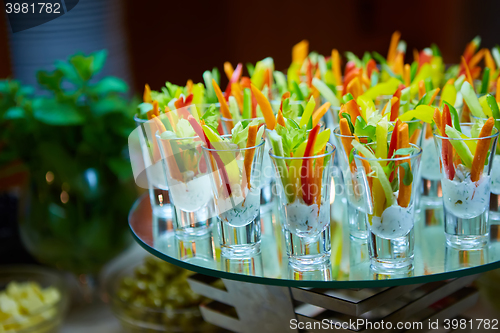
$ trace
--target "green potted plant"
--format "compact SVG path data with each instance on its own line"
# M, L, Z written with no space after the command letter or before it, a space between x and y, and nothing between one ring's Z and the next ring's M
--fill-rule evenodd
M123 250L130 240L127 219L128 212L138 194L132 179L132 173L127 155L128 135L134 127L132 116L136 109L123 95L128 92L128 85L119 78L109 76L96 81L95 75L101 71L106 59L106 50L87 55L75 54L66 61L56 61L54 71L39 71L36 76L40 87L37 91L14 80L0 80L0 170L2 165L12 166L12 161L22 161L18 168L28 169L29 177L23 201L20 222L21 237L29 252L41 262L78 274L95 274L108 261Z

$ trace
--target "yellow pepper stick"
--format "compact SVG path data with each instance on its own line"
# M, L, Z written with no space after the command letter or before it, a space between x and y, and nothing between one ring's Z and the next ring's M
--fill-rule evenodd
M312 124L313 128L318 124L321 119L326 113L330 107L332 105L328 102L326 102L315 111L312 116Z
M266 123L267 129L271 130L275 130L274 129L276 125L276 119L274 116L272 108L269 101L268 100L264 94L252 84L251 85L251 90L257 102L260 107Z
M468 81L473 87L473 81L469 67L466 62L464 57L462 55L461 60L463 66L464 66L466 73L466 81Z
M418 84L418 87L419 99L423 98L423 96L424 96L426 92L425 88L425 84L424 80L420 80Z
M405 174L404 168L400 166L399 169L399 186L398 205L402 207L408 207L410 200L411 196L412 184L406 186L403 181ZM398 127L398 142L397 149L406 148L410 147L409 141L409 137L408 124L404 123ZM410 162L410 160L404 160L399 162L399 164L406 162Z
M152 101L151 94L151 90L149 85L147 84L145 84L145 89L143 95L143 102L147 103L151 103Z
M411 83L411 67L409 64L405 64L404 66L403 73L403 79L406 86L409 87Z
M383 214L385 207L386 200L384 191L379 179L379 178L374 177L370 177L372 181L372 193L373 211L373 215L380 217ZM372 216L369 216L369 220L370 226L372 223Z
M387 103L386 104L383 109L381 113L382 117L384 115L386 111L391 112L391 110L386 110L388 109L387 108L389 104L390 103L391 107L392 110L392 105L393 107L397 102L399 99L398 97L394 96L389 100L391 101Z
M224 61L224 71L229 81L230 80L231 80L234 70L233 65L232 67L231 63L226 61L225 63Z
M388 53L387 58L387 62L391 64L395 60L397 53L397 49L401 35L399 31L395 31L392 35Z
M302 40L302 41L296 44L292 49L292 63L301 64L302 64L307 57L308 53L309 46L309 42L306 40Z
M475 182L479 180L483 171L485 162L488 152L491 140L492 139L483 139L478 141L471 168L471 181ZM490 117L483 126L479 135L479 138L482 138L490 136L495 122L493 117Z
M340 87L343 83L342 80L341 68L340 57L339 53L337 49L333 49L332 52L331 56L332 64L332 69L335 80L335 84Z

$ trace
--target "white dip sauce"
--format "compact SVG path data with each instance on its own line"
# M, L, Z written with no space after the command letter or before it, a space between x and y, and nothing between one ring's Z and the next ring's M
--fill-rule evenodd
M414 222L414 214L412 205L406 208L400 206L395 203L395 204L385 209L381 217L375 216L372 217L372 223L370 226L370 230L377 236L386 239L392 239L405 236L413 228Z
M425 179L432 180L440 180L441 176L439 158L436 147L435 148L435 143L433 137L428 139L424 139L422 146L422 150L423 150L422 154L421 167L421 177Z
M284 208L286 229L291 232L299 236L314 236L322 232L330 223L330 205L326 202L322 203L318 213L318 204L306 205L300 198L291 203L287 204Z
M500 194L500 155L495 155L494 158L492 167L491 172L491 192L495 194Z
M252 222L260 214L260 188L254 188L252 187L250 191L246 190L246 198L243 197L241 192L233 188L232 195L228 198L223 199L219 198L217 201L217 208L219 213L219 217L230 225L236 227L244 226Z
M472 182L470 178L470 171L466 170L463 165L459 165L456 169L456 173L453 180L446 179L442 180L443 199L445 207L457 217L466 219L476 217L483 213L488 208L490 197L490 176L483 175L480 180L476 182Z
M170 195L176 207L184 211L193 212L205 206L210 200L213 197L211 189L211 182L208 173L199 177L192 179L187 182L182 182L175 179L170 179Z

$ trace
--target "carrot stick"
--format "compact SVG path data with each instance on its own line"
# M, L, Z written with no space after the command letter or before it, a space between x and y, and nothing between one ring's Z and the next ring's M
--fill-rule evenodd
M387 57L387 61L388 63L392 63L393 62L395 58L397 53L397 49L400 38L401 35L399 31L395 31L392 35L388 53Z
M405 185L403 181L405 173L404 167L399 166L399 186L398 205L402 207L408 207L410 201L411 195L412 185ZM408 124L404 123L398 128L398 149L405 148L410 148L409 139ZM410 160L402 160L399 164L406 162L411 163Z
M340 86L343 84L342 79L341 69L340 58L339 53L337 49L333 49L332 52L331 56L332 64L332 69L335 80L335 85Z
M403 75L403 80L405 84L405 86L410 86L411 82L411 67L409 64L405 64L404 66Z
M431 97L430 102L428 104L429 106L432 105L432 104L437 96L440 90L440 88L436 88L432 96Z
M212 83L219 102L220 103L220 107L221 113L223 117L228 119L232 119L232 117L226 100L223 95L221 90L217 83L214 79L212 79Z
M274 116L271 105L270 105L269 101L263 93L252 84L251 85L251 89L254 96L257 102L260 107L266 123L266 125L269 130L273 130L275 128L276 124L276 119Z
M155 163L161 159L160 153L156 138L156 132L159 130L160 134L166 131L165 127L159 118L154 115L153 116L152 121L149 121L149 125L151 130L151 137L153 153L153 163Z
M487 49L482 48L484 49L480 49L475 55L473 55L468 63L468 65L469 69L474 68L481 60L485 54L485 50Z
M191 79L188 79L186 83L186 87L189 94L192 94L193 82Z
M424 80L420 80L422 81L419 81L418 86L419 99L423 98L423 96L424 96L426 92L425 88L425 84Z
M499 103L500 101L500 75L497 79L496 86L496 97L495 95L497 103Z
M149 85L147 84L145 84L145 89L143 95L143 102L147 103L151 103L152 101L151 94L151 90Z
M230 62L226 61L224 64L224 71L228 79L229 80L230 80L233 74L234 70L232 64Z
M327 102L321 106L313 113L312 120L312 126L314 127L318 124L321 119L326 113L330 107L332 105L328 102Z
M491 140L491 139L483 139L478 141L471 168L471 181L475 182L479 180L481 175L484 168L485 160L487 156ZM479 138L482 138L490 136L495 122L493 117L490 117L485 123L482 128L480 133Z
M453 163L453 149L451 143L446 139L442 139L442 154L443 166L445 170L445 174L447 175L448 179L453 180L455 175L455 171ZM446 103L443 108L442 118L440 132L441 130L441 136L447 137L446 132L446 126L452 126L451 116L448 105Z
M231 86L231 96L232 94L235 98L237 103L240 110L243 110L243 102L244 104L243 97L243 93L238 83L232 83Z
M148 119L152 119L153 117L158 116L160 115L159 110L159 106L157 101L156 100L152 102L153 106L153 109L147 112L147 117Z
M300 171L300 175L302 191L303 200L306 205L310 205L313 204L314 198L311 192L310 186L314 183L313 172L313 163L314 159L308 158L314 154L313 149L320 128L319 124L312 129L309 133L307 144L304 153L304 158L301 170Z
M473 87L473 81L471 73L469 67L466 62L464 57L462 55L461 60L463 68L464 67L466 75L466 79Z
M250 186L251 175L251 170L254 154L255 156L255 148L251 148L253 149L248 149L245 151L244 162L244 171L246 175L246 183L249 190L251 186L251 184ZM253 126L249 126L248 133L246 148L250 148L255 146L256 144L256 138L258 130L258 125L251 125Z
M277 119L277 123L282 126L285 127L286 127L286 125L282 112L281 108L278 112Z
M341 113L346 112L350 115L353 126L354 125L358 116L361 116L360 109L359 105L357 104L356 100L352 99L344 105L341 109Z
M418 68L419 67L420 69L420 66L419 57L420 59L419 53L417 49L413 49L413 59L414 57L413 61L417 62L417 64L419 64Z

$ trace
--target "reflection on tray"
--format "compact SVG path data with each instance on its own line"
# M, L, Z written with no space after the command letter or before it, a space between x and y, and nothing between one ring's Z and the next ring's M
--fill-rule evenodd
M344 218L345 210L334 211L336 206L332 205L331 237L332 241L332 251L330 259L326 265L305 268L290 266L284 248L284 242L279 221L280 215L272 202L260 215L262 238L260 252L237 258L224 258L221 254L217 232L214 226L205 236L179 239L174 233L167 216L157 217L151 215L148 197L143 197L131 214L130 225L135 234L145 245L165 256L196 266L191 268L201 267L214 270L213 275L222 272L259 277L287 280L314 281L367 281L418 277L462 270L500 261L500 225L491 225L491 240L488 247L478 250L459 250L447 246L443 228L443 212L441 207L423 209L416 214L415 231L415 258L413 268L407 271L390 273L376 272L371 269L368 251L368 240L351 238Z

